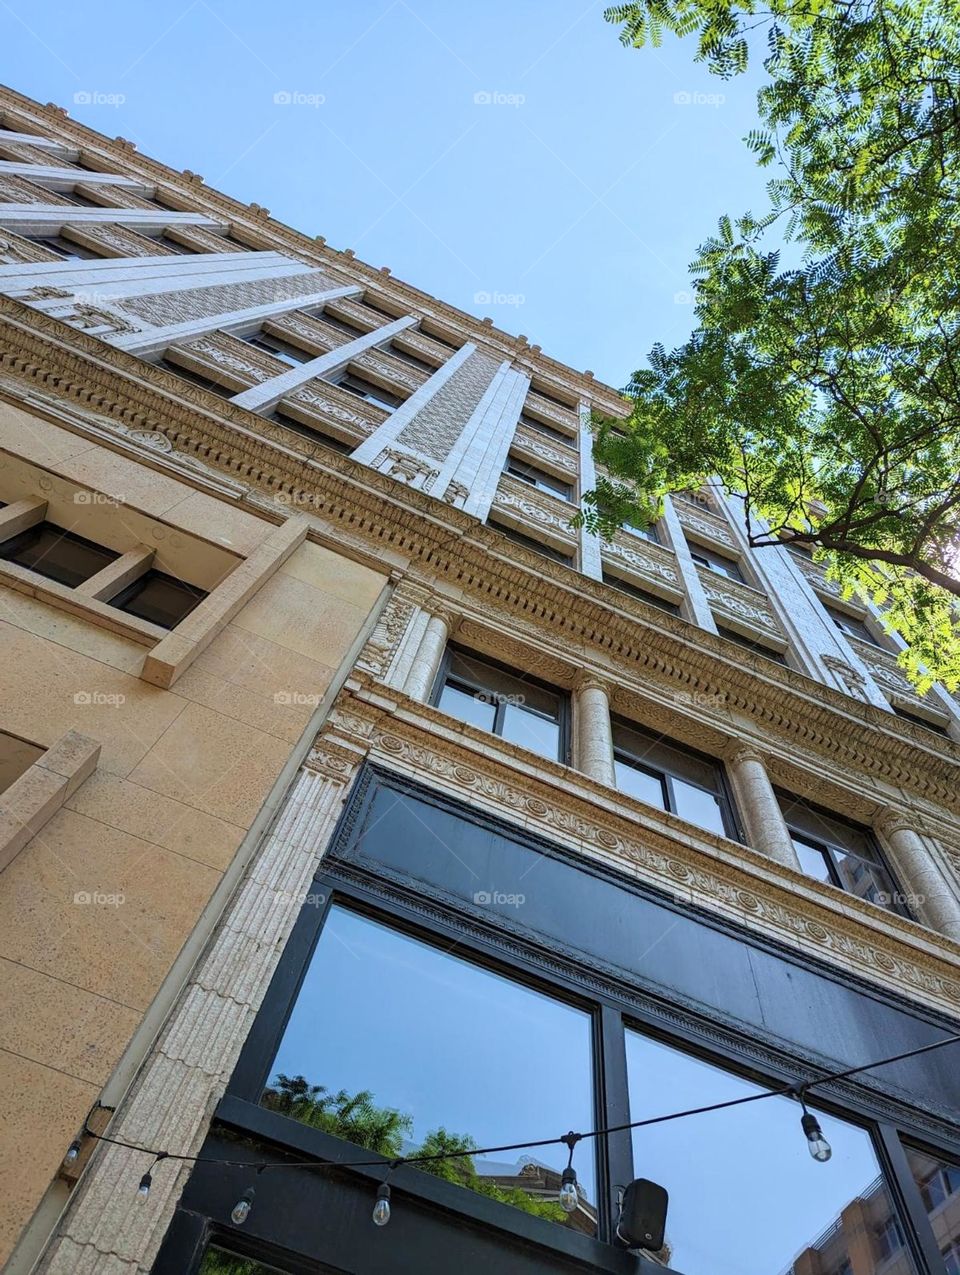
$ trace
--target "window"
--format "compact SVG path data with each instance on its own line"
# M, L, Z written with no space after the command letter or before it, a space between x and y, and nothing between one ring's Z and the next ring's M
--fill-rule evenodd
M744 582L744 576L737 562L729 557L697 544L693 544L688 542L691 556L695 564L716 573L737 581Z
M903 915L909 915L895 881L885 865L869 830L836 818L796 797L780 792L778 798L803 870L806 874Z
M624 522L621 526L624 531L630 534L641 537L653 543L660 543L660 538L654 523L644 526L632 524L628 522Z
M266 1265L259 1261L230 1253L217 1246L211 1246L205 1250L198 1275L283 1275L279 1268Z
M604 571L602 578L604 583L671 614L680 615L680 606L645 589L640 586Z
M314 356L282 339L260 330L255 335L245 338L248 344L265 351L293 367L298 367L311 360Z
M49 236L27 236L31 241L42 247L46 248L65 260L82 260L98 258L99 254L85 246L59 235Z
M531 392L560 408L572 412L576 410L576 403L560 397L550 389L545 388L542 384L537 383L531 385Z
M620 790L647 803L672 812L705 829L733 838L737 837L736 825L719 766L713 760L687 750L636 726L613 721L614 762L617 786Z
M192 611L207 595L206 591L157 570L150 569L109 600L111 606L167 629L172 629Z
M441 334L436 330L421 323L419 330L424 336L440 345L445 347L454 352L459 350L462 347L449 338Z
M84 582L117 559L119 554L50 522L39 522L0 544L0 559L12 562L72 588Z
M156 362L158 366L192 384L226 398L231 398L239 391L221 381L217 380L211 375L203 375L166 358L162 358Z
M366 335L366 331L343 319L325 310L317 317L323 322L333 327L349 336L351 340Z
M514 1142L518 1128L594 1128L591 1014L336 902L331 906L271 1066L260 1105L381 1154L432 1154L470 1139L480 1147ZM549 1146L521 1159L512 1153L444 1162L423 1168L472 1190L592 1235L596 1228L596 1179L593 1148L584 1143L576 1156L581 1205L568 1219L557 1202L566 1149ZM384 976L389 969L389 995L384 996Z
M573 552L566 552L552 545L547 544L516 529L500 523L493 521L489 524L507 538L546 557L569 565L573 563Z
M442 710L463 721L493 733L551 760L566 761L566 717L567 697L537 681L513 674L466 651L450 646L433 697L433 703Z
M849 614L841 610L824 604L826 611L836 627L847 635L870 643L875 646L879 645L864 620Z
M881 1260L885 1260L904 1247L903 1233L898 1218L891 1216L886 1218L874 1228L874 1233L878 1255Z
M718 625L718 634L722 637L780 664L785 665L786 661L784 654L761 641L753 639L742 634L735 630L729 629Z
M945 726L939 723L903 708L893 703L891 706L895 715L905 720L945 737L949 737L949 733Z
M833 1150L828 1172L813 1164L798 1132L798 1104L779 1095L696 1118L696 1137L669 1123L638 1129L633 1134L635 1172L667 1187L670 1197L666 1234L669 1267L690 1275L807 1275L811 1272L842 1272L847 1262L865 1275L879 1271L879 1253L872 1262L864 1250L864 1214L876 1226L888 1221L896 1227L893 1204L868 1132L834 1115L821 1119ZM634 1121L729 1100L748 1098L762 1089L753 1082L631 1029L626 1032L630 1119ZM896 1275L912 1275L916 1267L904 1251Z
M0 732L0 792L4 791L20 777L26 770L43 756L44 749L8 733Z
M164 233L155 241L168 250L179 255L195 255L196 250L179 242L168 233Z
M572 484L510 455L504 467L504 472L540 490L545 491L569 501L573 499L573 488Z
M946 1275L960 1275L960 1243L954 1242L946 1248L942 1250L942 1256L944 1260Z
M571 448L575 448L577 444L575 437L522 412L517 423L548 437L554 441Z
M960 1193L960 1166L946 1162L937 1156L907 1146L906 1151L912 1174L918 1186L925 1209L930 1216Z
M387 348L387 352L392 356L417 369L432 375L436 369L436 366L398 346L394 341Z
M326 433L318 427L305 424L278 410L270 414L267 418L313 441L318 442L341 454L350 455L355 448L353 444L344 441L333 435Z
M360 398L374 403L378 406L392 412L404 401L400 396L382 388L360 377L348 372L333 383L342 389Z

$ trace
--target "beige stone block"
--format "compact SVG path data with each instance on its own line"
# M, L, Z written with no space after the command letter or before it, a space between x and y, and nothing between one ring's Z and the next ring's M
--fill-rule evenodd
M150 750L129 776L133 781L223 819L249 826L290 752L290 745L198 704L188 704L178 718Z
M177 679L176 693L187 699L214 709L218 712L293 744L299 739L331 676L330 671L322 665L316 665L318 672L325 675L314 683L315 689L310 692L288 689L266 671L257 691L240 687L197 669L195 665Z
M83 616L67 612L5 585L0 585L0 619L35 636L44 638L55 644L137 677L144 658L144 649L142 644L98 625Z
M372 607L389 578L324 547L307 541L293 554L281 568L284 573L356 606Z
M249 554L276 529L275 525L247 511L231 506L224 501L200 492L194 491L178 504L166 511L166 521L186 531L216 542L234 552L245 556Z
M237 615L234 625L334 668L338 666L367 616L370 607L356 606L327 594L281 572L268 581Z
M245 829L125 779L98 771L67 801L67 807L107 825L132 834L185 857L222 871L231 862L245 834Z
M67 781L64 798L71 795L95 770L100 754L100 743L75 731L69 731L51 746L37 762L38 767L61 777Z
M29 459L42 466L58 465L71 457L79 455L92 449L90 441L49 422L6 403L0 403L0 448Z
M196 661L196 668L238 686L252 690L262 689L265 681L269 683L272 695L277 689L306 694L325 691L334 670L330 666L231 624L226 627ZM181 690L178 682L177 693Z
M138 1275L143 1269L137 1261L122 1259L113 1253L104 1253L89 1245L79 1245L67 1236L55 1240L45 1260L43 1275Z
M0 1054L0 1119L4 1132L4 1155L0 1164L0 1262L4 1261L56 1172L68 1146L96 1098L97 1086L3 1050Z
M184 701L94 659L32 636L7 624L0 624L0 700L4 705L4 728L47 747L72 729L101 742L100 767L116 774L127 774L149 750L184 707Z
M0 1048L42 1064L56 1063L57 1069L81 1080L102 1085L139 1022L139 1012L78 988L69 983L7 960L0 958Z
M70 457L57 467L59 474L112 497L124 505L141 511L151 516L160 517L176 506L184 502L193 492L189 486L127 457L100 447L93 447L79 455Z

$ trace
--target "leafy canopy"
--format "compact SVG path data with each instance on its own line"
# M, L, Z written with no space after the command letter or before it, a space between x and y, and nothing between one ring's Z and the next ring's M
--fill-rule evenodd
M759 163L775 170L762 216L724 217L695 260L697 328L686 344L669 352L659 345L626 389L633 407L626 421L598 422L596 448L602 476L584 502L583 521L606 535L627 518L643 522L664 492L698 487L713 479L742 500L745 524L752 546L794 542L812 548L846 592L873 600L911 646L902 663L923 689L936 677L955 690L960 678L960 0L795 0L758 4L750 0L646 0L607 10L627 45L659 44L665 32L697 40L697 57L721 78L741 73L761 47L767 78L757 97L762 126L746 138ZM792 239L798 264L782 267L778 247Z

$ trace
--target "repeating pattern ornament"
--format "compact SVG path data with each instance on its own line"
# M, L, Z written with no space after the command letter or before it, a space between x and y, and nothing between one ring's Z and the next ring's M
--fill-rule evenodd
M542 460L568 477L574 477L577 472L577 453L573 450L551 443L531 428L520 426L515 433L514 446L522 452L529 453L538 459Z
M732 615L750 622L776 634L780 634L780 628L764 596L734 581L722 580L705 569L699 569L699 575L708 601L720 609Z
M385 448L373 462L373 467L381 472L406 484L427 491L439 475L439 470L433 468L421 457L391 448Z
M358 666L380 679L386 675L401 639L417 609L416 604L394 593L377 622L358 660Z
M732 548L735 543L732 533L727 523L721 516L708 513L702 509L695 509L687 500L677 500L677 508L681 523L687 529L704 537L707 542L714 541Z
M866 678L862 672L852 666L841 658L828 654L822 656L824 664L838 677L841 684L851 695L858 696L862 695L866 687Z
M247 355L240 342L234 342L242 347L239 351L230 347L230 338L219 335L199 338L182 347L195 357L209 361L218 366L227 368L257 383L262 383L277 374L277 369L264 367L254 358Z
M679 588L679 575L673 564L675 559L672 553L660 546L653 545L636 537L632 538L635 543L627 544L619 535L612 541L604 544L602 551L603 556L612 558L634 570L639 575L662 580Z
M550 497L509 476L503 475L494 500L494 508L515 512L523 519L561 534L564 538L573 540L573 533L569 524L573 511L564 502Z

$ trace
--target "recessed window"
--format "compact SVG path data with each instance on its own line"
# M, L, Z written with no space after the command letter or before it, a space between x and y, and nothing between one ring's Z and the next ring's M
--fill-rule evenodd
M61 191L57 192L61 198L68 200L71 203L80 206L98 208L104 206L87 195L74 190L70 192Z
M566 411L572 412L576 410L576 403L558 396L555 392L539 383L531 384L531 392L560 408Z
M0 792L6 791L26 770L43 756L45 750L36 745L5 732L0 732Z
M491 520L490 526L512 541L553 560L569 565L573 564L573 553L564 551L554 546L541 541L514 528Z
M508 1144L516 1140L518 1129L590 1129L595 1123L591 1014L473 962L460 951L445 949L336 903L330 909L299 990L260 1101L269 1110L388 1157ZM511 1152L443 1161L421 1168L478 1193L587 1234L596 1232L597 1194L594 1147L583 1143L576 1159L581 1204L569 1217L558 1205L560 1174L566 1163L565 1147L542 1147L526 1158Z
M0 559L14 563L72 588L82 583L106 567L119 557L118 553L77 535L51 522L41 522L0 543Z
M508 457L503 471L538 489L571 501L573 496L573 487L571 483L527 463L513 456Z
M181 622L207 595L206 591L157 570L150 569L109 601L111 606L164 628L171 629Z
M348 373L334 382L338 387L366 401L371 402L380 407L392 412L404 401L400 396L382 388L352 373Z
M731 804L727 795L720 767L713 760L685 749L639 727L622 722L613 721L614 760L617 788L647 803L672 812L698 826L727 837L736 838L737 832Z
M698 544L688 543L691 557L695 564L706 569L734 580L744 582L744 576L738 564L735 560Z
M454 352L458 351L461 347L451 339L441 334L436 330L431 328L427 325L421 324L419 329L422 335L442 346L443 346Z
M278 410L270 414L267 418L304 437L321 444L339 453L349 455L355 450L354 445L325 432L321 428L306 424Z
M519 418L518 423L558 443L573 449L578 445L575 437L522 412Z
M655 524L651 523L646 525L636 525L625 521L621 526L624 531L632 535L641 537L653 543L660 543L660 538L656 528Z
M247 344L265 351L293 367L298 367L314 358L313 355L284 340L264 331L261 331L245 339Z
M452 716L488 731L552 760L566 761L566 720L567 696L533 679L511 673L494 664L458 648L449 647L433 696L433 704Z
M164 233L155 241L169 251L181 255L196 255L196 250L183 244L174 238L168 233Z
M85 246L59 235L50 236L28 236L32 242L51 251L64 260L76 261L99 258L99 254Z
M620 591L628 594L671 614L680 615L680 606L645 589L640 586L604 571L602 576L603 582Z
M863 619L852 615L838 608L829 607L825 603L825 609L836 627L846 634L876 646L880 645Z
M436 366L402 348L395 343L391 343L387 348L389 355L400 360L405 363L431 375L436 371Z
M718 634L722 637L782 665L786 665L786 660L784 654L765 643L742 634L735 630L722 627L718 625Z
M346 320L325 310L318 317L322 321L349 336L351 340L366 335L365 330L350 323Z
M949 732L944 725L896 705L891 705L895 715L903 719L941 736L949 738Z
M185 381L216 394L221 397L232 398L238 391L230 385L216 379L211 375L204 375L185 367L166 358L161 358L156 365L174 374Z
M869 829L839 819L793 795L778 791L778 799L803 871L813 877L901 915L910 915L903 896L885 863Z
M836 1115L819 1116L833 1150L827 1168L812 1163L799 1130L797 1101L780 1095L749 1101L767 1088L633 1029L626 1031L626 1047L630 1121L649 1120L665 1113L739 1100L741 1104L696 1118L697 1138L680 1133L681 1125L664 1122L633 1131L635 1171L667 1187L670 1195L666 1232L668 1268L692 1275L837 1275L845 1269L868 1275L884 1270L897 1275L912 1275L916 1267L904 1251L896 1268L882 1266L881 1248L872 1246L873 1233L883 1232L892 1247L897 1237L895 1206L868 1132Z

